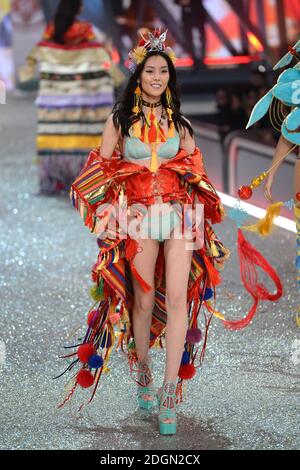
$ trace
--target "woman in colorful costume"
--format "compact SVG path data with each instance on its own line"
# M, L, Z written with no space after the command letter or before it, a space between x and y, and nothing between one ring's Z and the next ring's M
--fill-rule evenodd
M57 194L61 192L68 192L71 184L81 170L86 160L86 156L89 151L100 144L104 124L111 111L114 100L114 86L118 86L125 77L112 62L110 51L98 40L99 34L90 23L75 19L82 9L82 0L60 0L53 22L47 25L41 41L31 50L26 59L26 65L20 68L19 73L20 82L24 82L34 77L37 63L40 63L40 80L38 96L36 102L38 108L37 153L37 161L39 169L40 193L47 194Z
M59 377L80 364L81 369L75 373L68 385L67 393L59 407L68 402L77 387L93 387L91 402L102 374L108 371L109 358L114 345L126 353L132 376L136 382L139 407L150 410L154 407L155 394L159 405L159 428L161 434L174 434L176 430L176 407L183 399L183 382L192 378L204 360L209 325L213 315L221 319L226 327L236 329L248 325L254 312L241 321L226 321L222 314L215 310L216 288L221 282L220 272L229 256L229 250L225 248L212 229L211 224L220 223L224 216L223 206L206 173L201 152L195 144L192 127L187 119L182 116L176 86L175 56L172 50L165 46L166 33L155 32L147 35L129 55L132 74L120 102L116 104L105 126L101 148L91 152L84 168L72 185L70 196L74 206L79 212L90 231L98 235L99 255L92 269L92 280L96 283L90 292L95 302L88 313L86 334L80 343L65 347L77 350L63 357L73 360ZM149 356L149 347L164 347L166 343L166 365L163 386L155 393L153 385L152 362ZM277 278L270 267L272 279ZM260 289L266 295L266 291L261 284ZM154 207L160 211L153 214ZM275 300L275 295L268 298Z
M272 198L272 189L274 182L276 173L286 157L292 152L297 155L295 162L294 183L294 199L293 203L297 234L297 255L296 259L297 277L298 286L300 292L300 151L299 147L300 143L300 39L293 47L289 47L289 52L282 57L274 66L274 70L286 68L279 76L277 82L268 92L265 96L261 98L252 111L247 127L248 128L260 119L268 112L272 124L277 131L281 132L281 136L276 147L274 155L269 169L261 175L263 180L265 179L264 193L267 200L272 203L268 209L265 218L253 227L248 227L252 230L255 229L262 235L267 235L271 232L272 224L274 217L279 215L281 208L285 202L274 202ZM297 317L297 322L300 326L300 308L299 306Z

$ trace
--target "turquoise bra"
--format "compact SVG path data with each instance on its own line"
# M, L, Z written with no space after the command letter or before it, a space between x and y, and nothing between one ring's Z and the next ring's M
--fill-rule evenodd
M134 160L151 159L151 149L148 144L146 144L136 137L130 135L130 137L125 137L124 152L124 157L129 160ZM175 136L167 139L165 143L160 144L160 146L157 150L158 157L168 159L173 158L177 153L179 149L180 138L177 131Z

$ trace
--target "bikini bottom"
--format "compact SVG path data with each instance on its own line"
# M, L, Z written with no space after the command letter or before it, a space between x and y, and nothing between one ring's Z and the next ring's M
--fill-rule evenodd
M139 225L138 232L139 233L138 238L148 238L157 240L161 242L167 239L171 238L172 231L180 224L181 224L182 220L174 208L166 204L160 206L163 210L157 210L153 212L152 209L142 213L144 217Z

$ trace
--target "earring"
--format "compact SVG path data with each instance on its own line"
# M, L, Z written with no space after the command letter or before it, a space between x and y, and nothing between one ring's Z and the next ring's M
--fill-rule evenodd
M134 93L134 106L132 110L136 117L137 116L142 113L142 99L141 94L140 83L141 82L137 81L137 86ZM140 120L139 118L134 122L133 127L133 136L140 138L141 136L141 129Z
M132 110L134 113L135 114L139 114L141 111L141 91L139 83L141 82L137 81L138 84L135 90L134 95L134 106Z
M172 95L169 86L167 86L166 93L166 99L167 107L166 111L168 116L169 125L170 124L168 133L168 137L174 137L175 135L175 128L174 123L172 118L173 112L172 106L173 104Z
M168 115L168 119L171 123L172 121L172 116L173 112L172 107L173 102L172 101L172 97L171 92L169 86L167 86L166 92L166 96L167 110L166 110Z
M167 86L166 91L166 98L167 106L170 108L172 108L172 97L171 92L169 86Z

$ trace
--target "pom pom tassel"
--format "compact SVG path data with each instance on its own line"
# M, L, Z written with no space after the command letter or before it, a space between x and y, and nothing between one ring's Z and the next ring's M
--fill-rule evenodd
M230 321L224 320L223 323L226 328L233 330L241 329L247 326L250 322L255 314L260 299L274 301L279 299L282 295L283 287L280 279L277 273L262 255L245 239L240 228L238 231L238 251L240 263L240 272L243 284L246 289L251 295L254 301L253 305L245 318L235 321ZM264 285L258 283L256 265L263 269L268 276L272 279L278 289L275 294L269 293Z
M179 378L183 379L184 380L189 380L193 378L195 376L196 372L195 366L192 364L185 364L180 366L178 374Z

